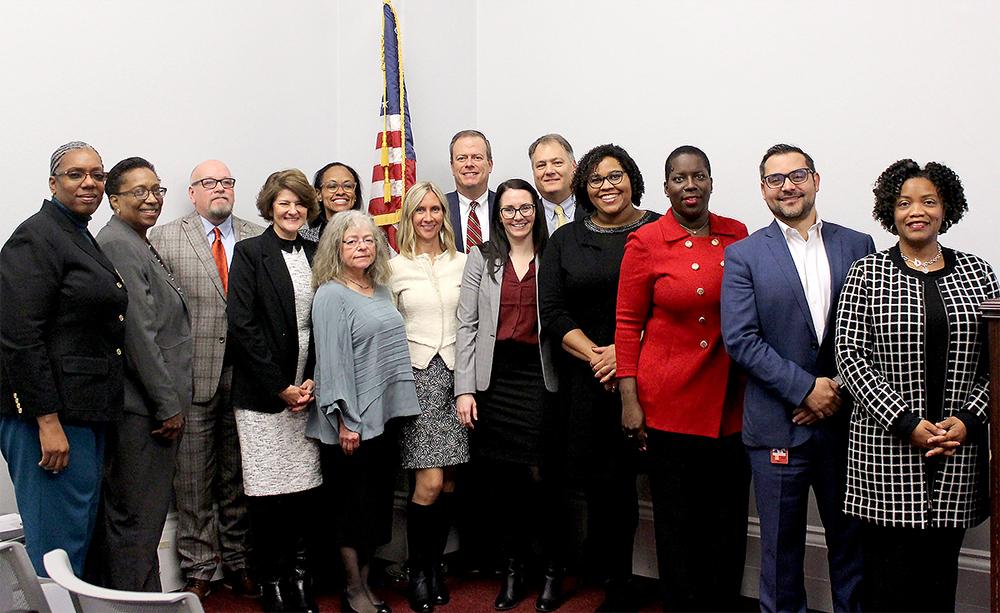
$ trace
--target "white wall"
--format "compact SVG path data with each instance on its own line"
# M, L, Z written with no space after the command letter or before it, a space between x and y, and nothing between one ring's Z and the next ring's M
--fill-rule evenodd
M771 220L758 191L757 163L766 147L780 140L800 144L814 156L823 180L817 207L825 218L871 232L881 248L893 242L871 219L871 185L883 168L902 156L948 163L963 177L971 211L942 241L1000 264L991 180L1000 175L997 157L1000 47L995 41L1000 6L989 0L792 1L674 0L663 2L572 0L398 0L419 176L450 188L446 146L455 130L476 126L492 138L496 181L529 174L525 147L542 132L560 131L580 153L609 140L625 146L639 162L648 183L644 206L661 211L667 206L660 190L663 159L678 144L702 146L713 162L715 211L742 219L752 230ZM169 190L164 220L189 212L185 190L190 167L210 156L228 161L237 179L237 213L252 218L255 192L270 171L294 165L309 174L328 160L342 159L370 177L381 78L376 70L381 6L378 0L237 1L146 3L112 0L83 4L62 0L39 2L4 2L0 15L0 175L5 189L0 241L37 208L46 192L47 158L56 146L71 139L88 140L103 154L107 167L127 155L142 155L155 163ZM0 513L13 507L9 484L0 477ZM980 528L966 543L987 549L986 531ZM103 206L95 222L98 229L110 212Z

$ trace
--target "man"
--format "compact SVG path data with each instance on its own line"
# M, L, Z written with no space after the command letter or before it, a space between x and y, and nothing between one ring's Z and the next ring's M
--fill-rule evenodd
M475 246L489 240L491 214L494 204L495 193L488 189L489 176L493 168L492 152L489 142L483 133L476 130L463 130L453 136L450 146L450 159L456 190L446 194L448 208L451 222L456 236L456 246L459 251L466 252ZM487 206L482 206L485 201Z
M814 204L821 180L811 157L798 147L782 144L769 148L760 164L761 194L775 218L774 223L726 249L721 308L723 340L731 356L749 375L744 404L743 438L751 464L761 530L760 610L805 613L804 562L809 487L813 487L826 535L834 611L859 611L861 564L858 524L842 513L850 401L838 384L833 350L835 310L842 285L851 263L875 250L872 237L819 219Z
M563 136L553 133L539 137L528 147L528 154L532 167L535 185L541 197L549 235L566 223L586 217L582 207L577 208L571 187L572 177L577 166L571 146Z
M263 227L232 216L235 182L226 164L210 159L198 165L191 173L188 194L195 208L191 214L151 230L149 238L183 290L190 309L194 353L193 358L194 388L192 405L188 411L179 447L175 481L175 495L178 514L177 543L183 573L187 582L184 589L203 599L210 592L210 584L220 557L226 584L242 595L255 595L258 589L248 573L246 549L248 522L242 484L240 453L230 394L232 368L226 356L226 297L229 267L236 241L262 233ZM218 506L218 516L213 510L213 503Z

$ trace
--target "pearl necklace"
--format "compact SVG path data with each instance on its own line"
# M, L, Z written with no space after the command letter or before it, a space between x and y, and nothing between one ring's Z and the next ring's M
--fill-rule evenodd
M902 250L900 250L901 257L905 263L912 268L917 269L925 273L929 273L929 267L935 264L942 256L942 248L938 242L937 249L937 253L932 259L923 261L916 258L911 258L902 254Z

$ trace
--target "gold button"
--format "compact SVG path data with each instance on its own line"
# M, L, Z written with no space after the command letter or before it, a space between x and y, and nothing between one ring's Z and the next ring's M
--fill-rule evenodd
M691 266L692 270L696 270L695 271L699 270L700 266L698 263L693 263Z
M116 285L119 288L123 288L123 284L121 282L117 282Z
M701 296L705 294L705 292L704 288L697 288L696 293Z
M721 262L720 260L720 266L723 267L725 266L725 263L723 259Z
M702 349L708 348L709 344L707 340L702 340L699 344Z
M219 337L219 339L218 339L220 344L224 344L225 342L225 337Z
M711 243L713 246L717 246L721 243L720 242L717 238L713 238L711 242Z
M120 321L124 321L124 315L120 314L118 317L119 322Z
M703 316L702 316L698 318L698 323L703 325L706 324L707 321L705 317Z
M684 247L690 248L693 246L693 242L690 240L686 240L684 244L686 246Z
M116 348L116 354L119 356L123 355L122 354L122 350L120 348Z

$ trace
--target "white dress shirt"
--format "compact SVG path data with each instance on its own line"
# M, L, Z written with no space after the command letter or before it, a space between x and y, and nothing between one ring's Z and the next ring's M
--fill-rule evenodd
M803 239L798 230L792 228L778 220L777 223L782 230L801 282L805 294L816 333L818 342L822 343L826 329L826 324L831 306L831 276L829 262L821 233L822 221L818 219L807 231L807 239Z
M209 245L210 249L215 240L215 228L218 227L220 231L222 243L224 248L227 260L227 266L231 267L234 249L236 241L233 224L233 218L231 214L229 217L217 226L205 218L201 217Z
M558 219L555 212L555 206L561 206L567 223L572 222L574 218L576 206L574 194L570 194L568 198L561 203L553 203L541 197L546 222L548 230L550 236L558 228Z
M488 242L490 235L490 218L488 202L488 188L480 197L472 199L467 198L460 192L456 192L458 196L459 202L463 246L463 249L468 236L467 231L468 219L468 215L471 208L471 203L474 199L478 204L476 211L479 220L482 239L483 243Z

